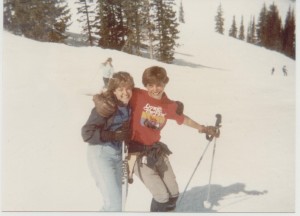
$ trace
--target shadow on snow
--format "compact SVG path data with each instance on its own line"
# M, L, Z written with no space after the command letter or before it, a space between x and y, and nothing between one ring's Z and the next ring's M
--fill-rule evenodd
M245 190L245 184L241 183L236 183L231 185L224 187L220 185L212 184L210 188L209 202L210 206L205 206L204 203L208 197L208 193L209 185L199 187L195 187L185 193L183 197L181 193L177 203L177 207L175 211L178 212L216 212L222 208L227 206L236 204L250 198L267 193L267 191ZM222 206L221 207L219 201L223 201Z
M182 59L174 59L173 63L172 64L181 66L185 66L193 68L204 68L218 70L227 70L225 69L219 68L207 66L205 65L197 64L190 62L188 62Z

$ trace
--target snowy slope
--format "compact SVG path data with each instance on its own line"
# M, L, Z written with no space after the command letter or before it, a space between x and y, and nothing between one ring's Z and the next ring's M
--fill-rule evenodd
M190 18L200 16L192 9L196 1L185 2L187 18L191 22L181 26L180 45L176 51L174 64L170 65L115 51L98 48L76 48L58 44L37 42L3 32L3 89L2 190L2 211L97 211L101 204L101 198L87 167L86 160L86 143L82 142L80 129L87 119L93 104L89 95L98 92L102 84L98 68L100 63L110 55L116 69L131 72L138 87L142 87L141 76L145 68L154 65L160 65L167 69L170 80L166 90L169 97L185 103L185 114L203 124L214 124L216 112L223 115L223 125L220 138L217 143L212 180L211 195L212 209L205 209L203 205L207 195L212 146L208 150L177 210L187 212L295 212L295 164L296 68L295 61L280 54L220 35L208 30L204 32L200 26L208 24L202 20L199 24ZM189 128L169 121L162 133L162 141L168 144L173 153L170 158L182 193L189 178L207 143L204 136ZM148 212L151 195L136 177L134 184L130 185L126 211L135 212ZM206 7L207 16L215 13L215 8L202 1L196 8ZM288 76L284 78L281 69L284 64L288 69ZM274 65L276 69L275 74L271 77L271 69Z

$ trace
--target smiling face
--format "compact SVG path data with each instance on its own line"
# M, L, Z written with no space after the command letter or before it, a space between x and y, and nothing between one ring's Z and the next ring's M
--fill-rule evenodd
M132 96L132 90L134 87L134 83L133 79L129 73L127 72L118 72L114 74L113 75L113 76L109 81L108 85L107 90L110 94L114 94L118 101L122 102L125 105L127 105Z
M153 98L157 99L161 99L163 95L165 87L169 80L165 69L161 67L157 66L153 66L146 69L145 70L143 74L142 81L144 85L148 91L148 95Z
M116 88L114 92L113 92L117 99L123 103L123 104L127 105L132 96L132 86L128 85L124 85L126 86L123 86Z
M146 87L148 91L148 95L153 98L155 99L159 99L159 100L161 99L164 92L165 86L165 84L161 82L162 83L154 84L147 84Z

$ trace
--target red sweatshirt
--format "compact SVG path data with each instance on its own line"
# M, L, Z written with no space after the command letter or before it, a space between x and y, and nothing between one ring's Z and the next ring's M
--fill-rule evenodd
M152 98L148 95L148 91L136 88L133 88L133 95L130 101L131 109L132 107L131 120L132 136L132 140L141 143L145 145L151 145L156 142L160 140L160 130L166 125L167 119L171 119L176 120L177 124L182 124L184 120L184 115L178 115L176 112L177 107L177 103L169 99L165 93L164 93L162 98L160 100Z

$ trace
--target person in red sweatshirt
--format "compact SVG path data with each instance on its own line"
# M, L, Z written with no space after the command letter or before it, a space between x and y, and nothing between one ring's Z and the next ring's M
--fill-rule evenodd
M153 197L150 209L151 212L165 212L175 209L179 193L178 185L171 165L169 161L168 156L171 152L166 144L160 142L161 135L160 134L168 119L175 120L179 125L184 124L197 130L201 133L205 133L211 136L217 136L217 128L213 126L205 126L200 124L183 114L183 103L169 99L164 90L169 80L165 69L158 66L152 66L144 71L142 79L143 84L147 90L136 88L133 89L133 93L130 104L132 110L131 117L131 128L132 132L131 139L128 144L129 153L136 156L136 159L133 171L150 191Z

